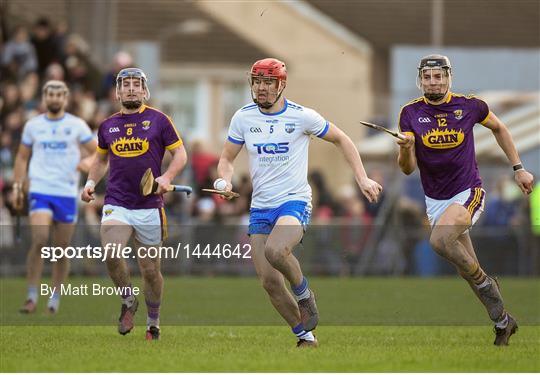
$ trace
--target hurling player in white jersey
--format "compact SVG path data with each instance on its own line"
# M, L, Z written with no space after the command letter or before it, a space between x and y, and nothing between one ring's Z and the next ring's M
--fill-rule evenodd
M285 64L273 57L257 61L252 67L250 82L254 104L247 105L236 112L231 121L228 137L223 149L218 166L218 176L227 182L226 190L232 190L233 163L244 144L248 152L253 191L249 229L254 265L272 304L290 326L299 340L297 346L317 346L317 341L312 332L318 322L318 312L314 296L296 258L292 253L293 248L301 241L311 213L311 189L307 180L309 138L315 136L335 144L341 151L352 168L359 187L369 201L376 201L383 187L367 177L358 152L350 138L335 125L327 121L315 111L287 100L282 94L286 86L287 74ZM290 283L292 293L286 288L285 279Z
M27 175L27 167L30 160L28 171L29 189L29 219L31 227L31 245L27 257L27 272L28 292L26 301L20 311L22 313L32 313L37 309L38 289L43 267L40 249L48 244L50 228L53 225L52 238L53 246L65 247L69 245L74 231L77 218L77 197L79 185L79 170L87 171L93 155L81 160L80 145L91 155L95 152L97 143L85 121L64 111L68 102L69 90L64 82L52 80L45 83L42 90L42 96L47 112L31 119L25 124L14 167L14 209L22 210L24 197L23 188ZM48 311L54 313L59 310L60 286L67 278L69 271L69 261L65 257L52 264L52 280L55 291L48 301Z

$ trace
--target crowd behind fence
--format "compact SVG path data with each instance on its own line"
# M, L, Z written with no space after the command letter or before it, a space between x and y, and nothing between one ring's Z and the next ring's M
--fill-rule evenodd
M45 18L40 18L31 26L20 25L12 29L2 47L0 63L0 122L1 126L0 149L0 223L2 230L1 275L23 275L25 254L31 234L27 225L27 206L23 215L23 242L17 243L14 237L15 213L11 205L13 164L25 122L44 110L39 87L49 79L65 80L71 90L68 111L84 119L95 133L101 122L119 109L114 90L115 76L120 69L137 64L127 52L119 51L109 65L100 65L93 61L87 42L81 36L71 33L63 22L55 25ZM309 178L314 194L312 224L296 253L308 272L315 274L349 276L379 274L431 276L454 273L429 247L429 229L425 219L423 204L418 183L410 193L402 180L397 180L387 171L372 168L368 170L370 177L386 186L399 186L400 193L388 188L378 203L370 204L361 194L353 181L332 192L324 179L324 171L311 170ZM486 205L487 213L471 233L481 261L490 272L518 275L539 274L539 231L531 227L528 200L520 196L507 175L501 175L492 186ZM239 232L237 241L249 242L246 227L252 189L249 177L243 174L234 180L236 190L241 194L241 198L230 202L200 193L189 199L178 195L166 194L165 199L170 226L171 240L186 237L197 240L197 233L206 228L215 235L231 228ZM216 168L219 155L208 150L203 140L186 140L189 157L188 167L176 182L192 185L197 193L201 187L210 187L217 176ZM179 259L166 261L164 271L175 274L255 274L250 261L231 262L224 259ZM99 225L106 181L97 186L97 198L92 204L79 206L79 224L74 241L99 244ZM98 262L87 260L74 260L72 273L84 275L105 274L105 267Z

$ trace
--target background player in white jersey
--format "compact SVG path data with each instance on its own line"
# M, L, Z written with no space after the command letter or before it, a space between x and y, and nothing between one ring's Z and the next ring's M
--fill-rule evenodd
M48 243L50 228L53 223L52 240L54 246L66 247L70 243L77 218L77 197L79 184L79 170L87 171L88 160L81 161L80 145L90 154L94 153L97 145L87 124L81 119L64 111L68 101L69 91L64 82L51 80L45 83L42 92L43 99L47 112L31 119L25 125L20 146L16 157L14 171L14 208L19 211L23 206L23 185L26 178L28 161L30 160L28 175L29 183L29 216L32 236L30 249L27 258L27 270L28 292L27 299L20 311L25 314L35 312L38 298L38 284L42 275L43 261L40 255L40 249ZM69 259L63 258L52 264L52 281L56 291L60 291L60 286L66 279L69 272ZM56 292L48 299L48 311L54 313L58 311L60 294Z
M376 201L382 189L380 185L367 177L356 147L347 135L312 109L304 107L288 100L282 95L286 85L287 74L285 64L275 58L267 58L256 62L252 67L250 80L252 96L255 103L243 107L234 114L218 166L218 176L226 180L228 191L232 190L233 162L244 144L248 152L253 189L249 228L254 264L258 275L275 308L292 328L293 333L299 338L298 346L316 346L317 342L311 331L315 328L318 322L318 313L314 296L292 250L301 240L311 212L311 189L307 181L308 145L312 135L333 143L341 150L354 172L355 178L363 194L371 201ZM286 287L284 277L290 283L293 294Z

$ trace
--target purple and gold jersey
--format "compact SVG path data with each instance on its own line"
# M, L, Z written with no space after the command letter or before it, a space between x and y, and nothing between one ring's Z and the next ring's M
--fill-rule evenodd
M467 189L482 186L475 155L473 128L476 123L486 123L489 113L489 108L485 102L474 97L450 93L447 100L439 105L428 104L422 97L408 103L401 110L399 117L399 127L401 132L415 136L415 153L425 195L431 198L441 200L450 198Z
M139 190L139 185L142 177L147 168L151 168L154 176L157 177L161 175L161 165L165 150L170 150L182 145L182 140L169 117L156 109L143 105L138 113L130 114L118 113L108 118L100 125L98 133L98 152L109 155L109 175L105 199L105 204L115 205L130 209L138 209L159 208L163 207L163 198L159 195L142 196Z

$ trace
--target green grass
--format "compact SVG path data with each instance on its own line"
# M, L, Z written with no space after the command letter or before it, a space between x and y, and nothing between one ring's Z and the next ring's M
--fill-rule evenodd
M499 348L492 345L493 334L485 312L463 281L456 278L440 279L394 279L390 278L344 279L312 279L311 284L318 294L321 323L316 331L321 346L315 350L296 350L293 336L271 307L255 279L213 278L166 278L165 296L162 314L162 341L144 342L144 307L139 310L135 331L125 337L118 335L114 323L117 318L119 303L116 297L64 297L59 315L51 317L44 314L45 301L41 299L38 314L23 317L16 312L24 297L24 281L20 279L0 279L0 372L53 371L71 372L88 371L140 372L181 371L299 371L303 372L334 371L356 372L363 371L441 371L540 372L540 284L538 279L502 279L501 283L507 307L520 321L520 331L512 338L510 347ZM108 279L71 279L72 284L97 282L109 285ZM140 286L140 279L133 283Z
M163 339L158 342L144 342L142 326L126 337L118 336L112 327L2 327L2 340L1 371L59 371L63 372L92 371L134 372L149 371L230 371L234 372L257 371L341 372L376 371L511 371L539 371L539 344L540 327L523 327L513 340L510 347L500 348L491 346L492 335L487 327L324 327L317 329L321 344L317 350L297 350L287 328L277 327L176 327L163 327Z

